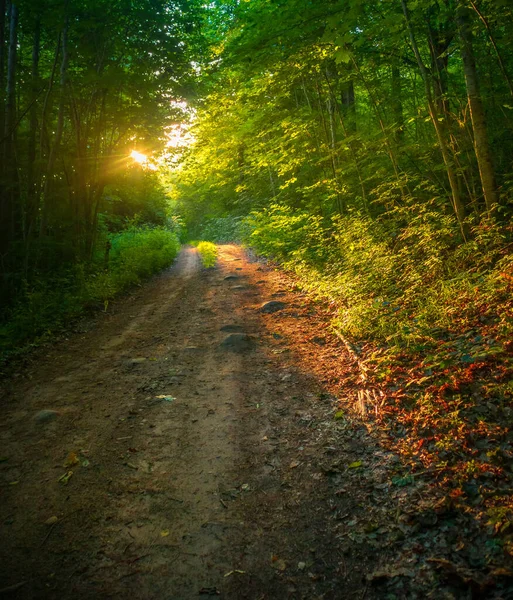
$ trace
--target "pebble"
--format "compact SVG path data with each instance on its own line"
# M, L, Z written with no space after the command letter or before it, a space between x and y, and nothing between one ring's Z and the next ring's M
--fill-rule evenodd
M288 305L286 303L279 301L269 301L265 303L259 308L260 313L261 312L269 314L282 310Z
M221 348L234 352L243 352L251 349L255 346L254 338L244 333L233 333L226 337L220 345Z
M34 420L36 423L43 424L51 422L57 419L60 415L60 413L54 410L45 409L40 411L34 416Z

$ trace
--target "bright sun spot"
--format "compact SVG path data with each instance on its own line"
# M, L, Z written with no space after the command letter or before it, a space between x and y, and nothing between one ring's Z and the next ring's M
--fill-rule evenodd
M133 160L141 164L141 165L145 165L148 161L148 160L147 156L135 150L133 150L130 155Z

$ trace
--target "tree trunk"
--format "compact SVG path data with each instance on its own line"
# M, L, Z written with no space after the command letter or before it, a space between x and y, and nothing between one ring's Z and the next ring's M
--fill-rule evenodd
M494 49L500 69L507 84L511 95L513 98L513 83L508 73L502 56L500 52L488 21L481 11L479 9L474 0L469 0L472 7L482 22L486 30L491 43Z
M356 103L354 85L354 81L350 80L342 84L341 95L341 104L347 131L351 134L355 134L357 130L356 117Z
M411 43L425 87L425 92L430 116L433 124L448 177L451 190L453 208L458 221L463 238L466 239L465 216L465 209L461 199L457 176L453 168L450 153L445 136L443 127L438 118L431 90L429 75L420 53L413 30L411 23L410 16L406 0L401 0L402 7Z
M41 30L41 20L38 14L35 25L33 42L32 59L31 101L29 125L28 154L27 177L27 218L28 226L27 237L30 237L37 211L36 176L36 161L38 116L37 115L37 100L39 93L39 87L40 83L39 70Z
M14 140L14 133L16 117L16 78L17 56L18 14L18 7L11 3L9 7L9 44L7 62L7 76L4 139L4 150L3 161L4 165L3 192L1 200L0 219L0 250L4 255L8 250L9 244L14 235L14 227L17 174Z
M474 145L486 207L489 212L493 211L499 200L488 138L485 113L479 89L479 84L473 47L472 33L469 25L468 10L465 6L460 4L458 8L457 17L458 28L461 41L461 50L465 79L474 137Z
M61 85L57 124L54 142L50 150L45 181L43 191L43 196L39 236L42 237L46 235L49 204L49 196L51 192L51 182L53 178L56 160L64 129L64 119L67 79L68 59L69 61L68 50L68 35L69 19L67 15L62 34L62 58L60 76L60 87Z
M404 138L404 119L402 99L402 84L400 70L397 64L393 63L391 71L392 112L394 123L394 134L396 143L401 144Z
M5 89L5 51L6 33L5 20L7 4L5 0L0 0L0 135L3 137L5 129L5 97L4 93ZM0 179L4 169L4 145L0 143Z

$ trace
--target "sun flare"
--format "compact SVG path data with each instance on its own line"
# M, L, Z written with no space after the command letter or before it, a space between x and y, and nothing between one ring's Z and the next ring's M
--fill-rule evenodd
M141 164L141 165L145 165L148 161L148 157L145 155L135 150L133 150L130 155L133 160Z

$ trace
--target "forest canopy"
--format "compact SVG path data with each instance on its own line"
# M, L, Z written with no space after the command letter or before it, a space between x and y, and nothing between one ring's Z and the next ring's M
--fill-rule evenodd
M253 0L201 3L194 0L88 1L58 0L48 3L0 0L0 59L1 203L0 236L3 318L8 320L16 303L46 295L40 287L58 275L76 280L77 269L87 277L108 270L110 236L139 227L160 227L175 236L221 240L243 240L264 254L280 259L351 310L342 312L341 327L353 335L394 336L398 326L379 320L383 305L399 306L409 332L442 320L444 309L434 310L437 296L460 297L479 279L496 290L501 273L509 273L513 175L513 10L507 0L334 0L327 2ZM110 288L93 301L105 302L116 292Z

